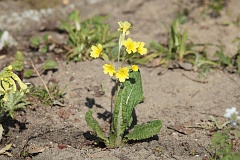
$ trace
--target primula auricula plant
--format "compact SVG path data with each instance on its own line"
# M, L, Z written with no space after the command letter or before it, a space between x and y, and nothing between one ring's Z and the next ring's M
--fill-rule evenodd
M21 108L25 108L26 104L27 106L28 104L25 100L24 94L28 92L28 90L29 90L26 84L22 82L20 78L13 72L13 68L10 64L9 66L3 69L0 73L0 116L7 114L12 118L14 117L14 111ZM17 83L18 85L20 87L17 87Z
M139 69L137 65L128 66L124 66L124 61L125 61L135 54L139 54L143 55L147 53L147 49L144 47L145 43L141 42L134 41L130 38L124 38L129 34L132 27L130 23L126 21L122 23L120 20L118 30L120 33L118 44L118 62L116 66L109 60L108 56L104 52L104 47L100 44L93 45L91 48L90 56L94 58L102 58L107 62L103 66L103 70L104 74L109 74L110 77L114 77L116 81L115 85L114 102L113 101L114 106L112 115L112 122L110 126L109 136L106 136L96 119L93 118L91 109L87 112L85 118L87 123L92 129L98 138L99 142L104 142L107 147L117 147L130 140L137 140L146 139L151 137L157 134L160 130L162 125L160 120L155 120L150 122L146 124L136 125L132 130L130 127L132 124L133 119L132 114L135 106L140 103L143 99L143 93L142 86L141 77ZM123 62L120 62L120 58L124 60Z

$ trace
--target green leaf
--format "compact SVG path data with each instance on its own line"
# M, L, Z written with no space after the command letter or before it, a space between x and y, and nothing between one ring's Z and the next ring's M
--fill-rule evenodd
M151 122L150 122L146 124L136 125L133 130L129 134L125 136L128 140L140 140L149 138L159 133L160 130L162 126L162 124L160 120L156 120Z
M15 55L15 60L18 61L24 61L24 56L22 52L18 51L17 51Z
M71 12L68 17L70 19L68 20L76 21L80 19L79 13L80 12L76 10L76 11Z
M96 134L98 138L99 137L102 141L103 140L104 143L107 144L109 143L109 141L104 135L103 131L98 122L92 115L92 110L90 110L86 113L85 118L85 119L87 123Z
M186 45L186 42L188 37L187 36L187 32L184 32L183 34L179 36L179 44L180 42L179 46L180 44L179 49L179 58L182 59L183 59L185 52L187 43Z
M31 47L37 48L40 44L40 38L38 37L33 37L31 38L30 39Z
M33 75L34 71L30 69L28 69L24 71L24 76L25 78L29 78Z
M212 140L212 144L215 146L219 146L218 145L221 147L225 146L227 143L228 138L229 140L229 135L225 133L217 132L218 133L214 133Z
M45 70L47 70L55 68L57 65L58 64L54 61L52 60L48 60L44 63L43 68Z
M19 109L23 109L30 103L26 102L25 94L24 96L21 92L16 91L18 92L13 93L13 91L11 91L7 93L8 100L5 102L4 102L2 107L4 112L8 114L11 118L14 118L14 112Z
M48 47L49 46L46 45L42 46L42 47L40 51L42 53L47 53L48 49Z
M18 51L17 51L15 55L15 61L11 63L12 66L15 71L22 71L24 67L23 62L24 64L24 56L22 52Z
M159 52L167 52L167 50L164 46L160 44L155 42L151 42L150 44L150 48L154 48L155 49Z
M19 61L15 61L11 63L11 64L13 68L13 70L18 71L22 71L24 67L23 64L23 62Z
M43 39L45 43L48 43L48 39L49 35L48 34L44 34Z
M231 63L231 59L230 58L225 56L222 51L217 51L215 54L219 59L222 64L226 65L230 65Z
M136 72L130 72L129 75L129 79L126 80L122 85L118 93L116 100L114 112L114 128L120 135L123 134L126 129L131 125L132 121L132 114L134 107L138 104L143 100L143 96L142 83L141 78L140 71Z

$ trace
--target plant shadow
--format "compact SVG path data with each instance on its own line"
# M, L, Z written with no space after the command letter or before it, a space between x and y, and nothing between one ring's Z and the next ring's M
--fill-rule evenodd
M54 69L47 69L42 72L44 73L42 74L47 75L48 72L51 71L53 72L51 73L54 73L58 71L58 69L56 68L52 68Z
M98 137L94 135L89 131L86 132L84 132L83 135L86 140L94 142L98 142L96 144L92 143L97 147L102 148L104 148L107 146L102 142L97 141L100 139Z
M98 108L104 108L102 106L96 103L94 98L91 98L87 97L86 99L85 106L86 106L91 109L92 108L94 107L92 106L96 106Z
M12 118L8 116L5 116L1 117L0 123L1 123L5 133L6 135L10 130L10 128L19 128L19 132L21 132L26 129L27 129L27 126L25 125L29 124L25 122L21 122L16 119L12 119Z

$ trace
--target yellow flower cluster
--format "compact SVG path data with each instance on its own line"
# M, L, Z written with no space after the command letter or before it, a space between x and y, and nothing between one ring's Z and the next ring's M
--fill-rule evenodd
M7 93L11 91L14 93L17 91L17 84L15 83L18 83L19 88L20 86L20 91L21 95L28 92L28 88L26 84L22 82L20 78L14 73L13 74L13 69L11 65L7 66L9 67L4 68L4 70L0 72L0 96L4 96L3 101L7 101L8 100Z
M127 67L121 67L117 70L119 71L117 71L114 65L110 63L111 64L104 64L103 67L104 71L102 71L106 74L109 74L111 77L114 76L118 79L119 79L120 82L125 82L126 79L129 79L129 72L130 70L134 71L138 71L138 66L136 65L132 65L131 68Z
M145 43L143 42L134 42L131 38L127 38L129 39L123 41L123 45L124 45L128 54L134 53L137 52L141 54L142 55L146 54L147 53L147 49L145 48L144 47Z
M130 23L126 21L124 22L120 21L119 23L118 21L119 27L118 31L124 32L122 33L126 35L127 35L131 32L129 31L131 28L131 23Z
M147 49L145 48L144 47L145 43L143 42L138 42L134 41L130 38L129 37L126 41L125 39L125 35L127 35L131 32L129 31L131 28L131 23L127 22L128 21L123 22L119 21L121 22L118 22L119 26L118 31L122 32L121 33L120 35L119 48L119 52L122 45L125 47L127 53L130 54L138 52L139 54L143 55L147 53ZM111 77L114 76L121 82L125 82L126 79L129 79L129 71L138 71L138 67L137 65L133 65L130 67L120 67L118 70L112 63L108 63L103 65L103 70L104 74L109 74ZM107 55L103 53L103 46L100 44L96 44L98 45L92 45L91 49L90 56L94 58L98 58L98 57L102 56L103 59L109 62ZM119 55L121 54L119 53L118 53Z

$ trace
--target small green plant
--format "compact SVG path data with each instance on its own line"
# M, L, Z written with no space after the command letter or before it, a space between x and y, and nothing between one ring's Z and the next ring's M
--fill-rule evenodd
M143 57L136 60L129 60L138 63L145 63L150 61L154 59L159 59L158 65L164 65L167 69L170 65L178 67L181 62L187 63L193 65L192 69L196 69L202 71L210 66L215 66L218 64L208 59L205 52L196 50L195 47L202 46L206 46L202 44L193 44L189 43L187 32L179 30L179 21L177 18L171 25L170 30L169 28L168 43L167 45L163 45L155 42L150 43L149 52L151 53L146 56Z
M17 51L15 55L15 59L11 64L13 68L13 70L19 72L23 72L23 77L28 78L32 77L34 73L35 72L31 69L24 69L24 56L22 52L18 51ZM58 64L54 61L52 60L46 60L44 64L42 66L40 73L43 73L44 71L54 69L57 65Z
M18 51L15 53L15 59L11 64L13 68L13 70L18 71L22 71L24 68L24 56L22 52Z
M50 43L49 40L49 36L48 34L44 34L42 38L40 36L32 37L30 39L30 46L35 49L37 49L42 53L47 53L49 48Z
M130 130L133 120L132 114L134 109L136 105L143 101L143 94L141 78L140 72L137 65L133 65L128 67L123 67L123 61L120 65L120 59L128 60L132 56L137 53L143 55L147 53L147 49L144 47L145 43L143 42L136 42L129 38L125 41L125 37L129 34L131 26L130 22L123 22L119 21L119 30L120 34L118 46L118 62L116 68L109 60L108 56L103 52L103 48L101 44L96 45L91 47L92 51L90 56L94 58L102 57L107 63L103 67L105 74L109 74L111 77L115 77L116 81L114 97L114 106L112 114L112 122L110 126L109 136L106 136L98 122L92 115L93 111L91 109L86 113L85 118L87 123L92 129L101 142L103 142L108 147L117 147L121 145L125 142L132 140L140 140L149 138L159 133L162 124L160 120L155 120L145 124L136 125L132 130ZM122 49L124 45L124 49Z
M201 4L206 7L205 8L203 11L203 14L207 14L206 13L210 15L211 17L216 18L221 16L221 13L220 13L224 8L227 5L228 1L229 0L204 0L200 1L202 2Z
M64 97L63 99L65 87L64 88L60 88L57 82L52 85L47 85L47 89L43 87L39 86L34 86L30 88L30 92L28 94L30 98L31 101L33 101L36 97L38 101L39 101L46 106L51 106L58 105L63 106L64 104Z
M240 126L239 119L240 121L240 116L238 116L238 113L235 107L230 108L232 109L226 109L226 113L224 116L224 117L229 119L230 120L226 123L224 123L229 125L222 130L224 131L219 131L213 134L212 142L211 146L211 150L215 151L214 152L212 159L215 160L239 160L240 158L240 147L237 152L237 146L239 147L240 141L239 143L240 133Z
M7 94L6 92L8 99L7 101L0 101L1 104L0 105L1 106L0 109L0 113L3 115L8 115L12 118L14 118L14 112L17 110L21 109L25 109L26 106L30 104L30 103L27 102L26 97L26 96L17 91L18 92L12 93L14 92L10 91Z
M223 50L221 47L220 50L218 50L215 54L215 55L218 59L216 60L216 64L217 62L219 66L231 73L236 73L236 71L239 75L240 73L240 50L238 50L238 53L231 57L226 55L224 55Z
M27 85L23 83L20 79L12 70L13 70L11 65L2 70L0 73L0 112L1 116L8 114L11 118L14 118L14 111L16 110L25 108L28 104L26 101L25 96L25 94L29 91ZM19 90L17 85L17 84L19 85Z
M104 17L96 16L92 18L84 20L83 22L80 22L80 18L79 13L78 11L73 11L75 12L70 13L67 21L62 22L61 29L65 30L68 34L68 45L70 49L68 51L67 56L67 60L79 61L87 59L89 59L90 48L92 44L96 44L99 43L103 44L104 49L105 48L109 48L116 47L117 43L113 41L113 40L117 38L117 34L111 34L110 31L110 26L102 21L106 18Z

